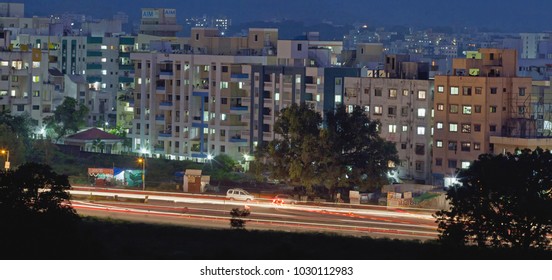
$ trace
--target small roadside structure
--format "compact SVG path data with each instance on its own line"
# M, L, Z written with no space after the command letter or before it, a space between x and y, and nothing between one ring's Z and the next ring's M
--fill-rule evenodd
M183 191L191 193L201 193L205 192L205 186L210 183L210 176L202 175L202 170L194 169L186 169L183 180Z
M119 154L122 152L124 139L116 135L111 134L101 130L97 128L89 128L68 136L63 140L63 145L79 147L80 151L103 153L112 154Z
M388 207L411 207L415 206L425 208L440 209L444 209L448 206L448 202L446 200L444 191L438 187L432 185L410 184L394 184L392 185L385 185L382 189L382 194L386 194L386 202Z

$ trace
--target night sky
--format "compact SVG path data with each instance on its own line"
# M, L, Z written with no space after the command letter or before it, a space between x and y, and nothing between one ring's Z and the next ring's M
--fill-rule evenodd
M101 18L107 18L119 11L126 12L134 21L139 19L140 7L159 7L176 8L178 18L206 15L211 16L226 15L236 23L259 20L282 19L302 20L308 22L326 20L340 24L360 22L375 26L405 25L419 27L448 26L464 26L497 29L507 32L552 31L552 18L548 15L552 8L552 1L540 0L460 0L456 1L446 0L284 0L277 1L251 0L123 0L21 0L11 2L22 2L26 4L26 16L38 15L42 16L51 13L61 13L65 11L88 14Z

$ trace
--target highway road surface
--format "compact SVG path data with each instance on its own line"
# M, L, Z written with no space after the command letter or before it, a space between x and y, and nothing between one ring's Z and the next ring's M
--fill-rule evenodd
M252 213L247 219L246 228L252 230L273 230L295 232L327 232L346 235L425 240L437 238L437 229L435 220L432 216L435 210L405 209L400 209L375 206L353 206L346 204L323 204L301 203L293 205L275 205L269 200L257 200L248 203L228 200L223 196L134 191L111 189L77 188L71 190L73 207L82 215L101 217L106 217L137 222L174 224L207 228L229 228L230 210L234 208L248 208Z

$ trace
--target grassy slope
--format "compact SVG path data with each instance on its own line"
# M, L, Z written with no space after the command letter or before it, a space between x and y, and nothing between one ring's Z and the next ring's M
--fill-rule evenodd
M287 259L376 259L381 260L396 259L552 259L552 252L518 252L510 250L498 250L471 248L447 248L435 243L421 243L413 241L405 241L337 236L338 235L234 230L215 230L199 229L176 226L141 224L91 218L84 218L74 234L64 240L58 240L59 244L50 244L44 248L44 242L51 242L53 236L28 242L36 242L23 247L19 244L16 250L2 250L4 258L15 259ZM43 236L42 233L35 232L32 236Z

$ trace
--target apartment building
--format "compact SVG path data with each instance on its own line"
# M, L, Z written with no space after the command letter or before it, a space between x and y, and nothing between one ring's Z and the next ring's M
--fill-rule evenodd
M299 104L304 102L312 106L313 109L322 114L323 110L324 89L323 85L324 69L315 67L301 67L270 65L255 65L253 66L244 66L244 72L251 77L250 82L250 87L246 89L247 99L243 99L242 104L250 109L246 117L247 124L246 135L242 136L249 142L249 148L248 152L252 152L257 144L263 143L267 143L275 139L274 126L278 113L281 110L294 104Z
M9 111L14 115L20 115L27 114L34 119L39 127L42 126L43 118L51 115L54 107L62 101L63 84L62 80L58 79L59 75L56 71L49 71L50 57L47 50L36 48L28 48L25 44L25 48L6 50L0 52L0 110L5 111Z
M389 175L400 181L416 182L424 184L430 182L431 176L432 111L433 103L432 97L433 89L433 84L432 80L401 79L381 77L377 78L371 77L345 78L345 91L343 99L343 103L349 111L353 111L353 106L361 106L369 117L380 122L380 136L388 141L395 143L401 163L397 168L397 172Z
M536 122L532 117L531 98L532 80L528 78L516 77L517 61L517 54L516 50L492 49L482 49L478 52L468 52L467 58L453 60L453 75L435 77L433 173L434 184L448 186L455 182L458 169L465 169L469 167L472 161L477 159L480 154L503 152L496 150L495 143L491 141L492 137L502 137L523 138L536 136L537 131Z
M241 138L247 128L246 117L249 109L246 105L246 92L244 88L248 85L249 75L243 73L243 65L267 65L276 63L276 56L270 56L271 40L277 40L277 31L270 29L250 29L248 36L235 38L222 37L211 29L194 28L189 42L184 51L165 52L132 53L131 58L135 64L135 88L133 93L134 111L134 120L129 135L133 140L133 151L160 156L166 156L172 159L189 159L202 161L221 153L227 154L236 159L241 159L248 150L247 139Z

